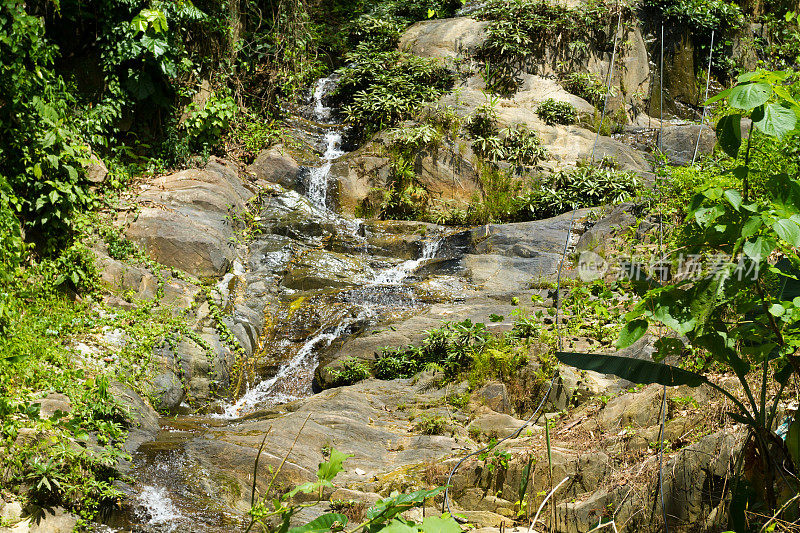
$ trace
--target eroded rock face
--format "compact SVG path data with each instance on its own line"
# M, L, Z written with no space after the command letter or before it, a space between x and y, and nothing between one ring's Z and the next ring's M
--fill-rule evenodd
M246 210L246 203L254 194L240 179L235 165L222 160L212 159L204 169L190 169L157 179L151 188L139 195L137 202L144 206L131 222L126 232L129 239L142 245L150 257L163 264L174 267L197 276L219 276L228 269L235 255L234 237L236 225L234 218Z

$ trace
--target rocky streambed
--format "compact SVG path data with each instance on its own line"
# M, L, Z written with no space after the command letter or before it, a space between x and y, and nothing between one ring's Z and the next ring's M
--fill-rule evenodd
M529 412L512 404L512 396L541 394L540 365L534 358L518 373L514 395L504 383L490 382L472 393L469 403L455 407L450 399L467 391L467 382L444 385L434 373L390 381L372 379L336 388L336 376L344 361L354 358L370 362L382 348L419 344L425 333L447 321L473 320L499 332L510 330L514 301L529 302L536 295L540 310L553 306L552 286L564 251L595 249L636 222L629 205L531 222L456 228L418 222L360 220L352 214L379 187L386 187L390 167L379 136L353 152L346 152L346 131L325 101L334 79L324 78L312 88L308 105L294 120L306 150L278 145L260 153L246 169L220 159L146 183L130 198L131 212L120 221L126 233L167 271L116 261L101 245L97 251L106 284L137 299L148 300L185 318L194 335L166 344L157 355L151 398L163 417L129 391L117 391L122 401L135 406L139 424L126 445L133 454L123 511L107 521L111 527L141 531L234 531L243 526L251 498L253 467L260 444L266 438L255 487L262 490L289 451L277 483L284 489L315 478L316 468L332 447L353 456L322 504L305 509L296 521L313 518L338 500L370 503L391 492L447 483L447 473L459 458L522 427ZM476 527L496 528L512 523L519 509L516 494L524 467L533 468L531 494L540 494L556 480L570 478L556 499L556 531L588 531L602 519L615 518L619 531L644 531L654 523L655 448L660 417L660 388L633 390L628 382L562 367L545 405L553 424L552 475L547 465L542 420L496 450L506 458L503 468L489 468L486 457L467 460L452 481L452 508ZM669 402L667 439L685 444L665 465L676 475L665 481L664 499L674 527L713 522L724 513L718 495L729 473L732 453L741 445L738 434L720 431L722 402L703 391L674 390L670 398L700 397L697 410ZM615 157L622 167L648 178L653 168L636 143L656 131L636 117L621 137L599 137L578 126L547 126L533 113L537 104L554 96L590 112L591 104L567 93L545 72L523 73L520 92L498 101L501 126L522 123L540 136L552 156L536 170L546 172L573 165L592 154ZM470 147L456 141L433 152L419 152L416 166L421 183L438 197L464 203L481 188ZM407 32L400 44L420 55L450 60L485 38L485 24L459 18L419 23ZM633 30L622 84L641 91L649 88L647 54L641 34ZM438 102L465 117L483 104L485 89L476 75ZM682 126L662 138L667 150L686 155L702 127ZM418 423L433 416L447 421L440 435L421 435ZM624 354L647 358L652 348L646 338ZM702 151L713 149L713 139L703 141ZM127 306L130 302L112 298L107 303ZM608 63L596 56L594 70Z

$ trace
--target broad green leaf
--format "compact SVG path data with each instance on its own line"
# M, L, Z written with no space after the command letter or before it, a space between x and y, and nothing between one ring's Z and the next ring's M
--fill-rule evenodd
M317 475L319 480L331 481L339 472L343 470L343 462L348 458L354 456L351 454L344 454L332 448L329 460L320 464Z
M738 154L739 149L741 145L741 114L732 114L721 118L718 122L716 128L716 132L719 145L727 155L735 158Z
M732 89L727 89L722 91L716 95L703 102L702 106L707 106L722 99L727 97L730 93Z
M797 116L792 110L775 103L769 103L763 106L763 112L754 123L755 128L768 135L781 138L790 132L794 130L797 124Z
M421 490L406 494L395 494L377 502L367 511L367 518L374 519L379 517L383 520L388 520L400 513L420 504L427 499L436 496L444 490L444 487L436 487L438 488L427 490Z
M344 515L336 513L329 513L321 516L302 526L291 528L288 533L328 533L332 531L338 531L344 528L348 523L348 518Z
M752 216L745 222L742 228L741 232L741 236L745 238L749 238L756 234L760 230L763 225L762 217L758 216Z
M746 256L757 262L760 262L766 259L773 250L775 245L774 240L766 237L759 237L752 241L747 241L743 246L743 251Z
M773 87L775 93L781 98L790 103L794 105L798 104L797 102L789 92L786 87L781 85L777 85Z
M431 516L424 519L421 525L421 531L425 533L461 533L461 529L458 523L451 517L435 517Z
M768 310L770 314L776 317L780 317L784 314L786 310L785 310L784 306L778 303L775 303L770 306Z
M733 207L738 211L742 203L742 196L737 190L733 189L729 189L724 191L724 196Z
M644 336L648 328L648 321L644 319L637 319L626 323L621 332L618 340L616 346L619 350L625 348L631 345Z
M611 355L557 352L556 356L563 363L584 370L590 370L605 374L612 374L637 384L649 384L656 383L669 386L687 385L691 387L696 387L706 382L706 378L702 375L687 371L680 368L651 361Z
M394 520L386 526L382 528L377 530L383 533L415 533L419 531L417 527L411 526L405 523L398 520Z
M732 107L745 110L751 110L767 102L772 92L772 87L769 83L763 82L746 82L732 88L730 94L729 103Z
M788 219L780 219L773 224L773 228L780 238L795 247L800 246L800 226L792 220Z

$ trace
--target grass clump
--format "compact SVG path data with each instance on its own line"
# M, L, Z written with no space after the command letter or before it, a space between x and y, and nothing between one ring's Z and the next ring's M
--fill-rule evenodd
M413 430L418 433L425 435L441 435L445 432L447 421L444 417L438 416L423 416L413 425Z

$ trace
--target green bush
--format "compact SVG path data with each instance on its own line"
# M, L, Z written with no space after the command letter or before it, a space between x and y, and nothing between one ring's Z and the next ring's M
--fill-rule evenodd
M425 435L441 435L444 433L448 420L440 416L423 416L413 425L413 430L418 433Z
M570 102L557 101L551 98L539 104L536 110L537 115L548 125L553 125L558 124L567 125L575 123L577 119L577 112L574 106Z
M370 377L370 372L368 367L363 360L352 357L341 361L340 368L330 370L333 386L340 386L351 385Z
M475 153L486 160L495 163L505 161L518 166L525 165L533 165L547 156L547 152L535 132L530 132L525 125L518 125L499 131L497 124L496 112L492 105L482 105L474 114L470 116L465 125L466 130L472 139L472 148Z
M202 108L192 103L188 110L188 116L183 125L183 129L187 137L190 148L207 152L216 147L220 143L223 132L227 131L237 112L236 103L230 95L222 95L214 93Z
M411 118L426 103L437 99L452 87L454 76L441 61L418 57L407 53L395 51L377 52L369 46L361 45L346 58L350 64L339 71L341 76L334 95L343 106L343 112L347 121L364 137Z
M592 74L579 72L568 74L562 81L563 87L569 92L582 98L598 108L602 108L606 94L613 96L613 91L609 92L608 86L598 77Z
M516 216L517 220L530 220L551 217L575 209L622 202L632 198L639 188L639 179L632 173L591 166L586 166L570 170L562 170L533 189L518 198Z

